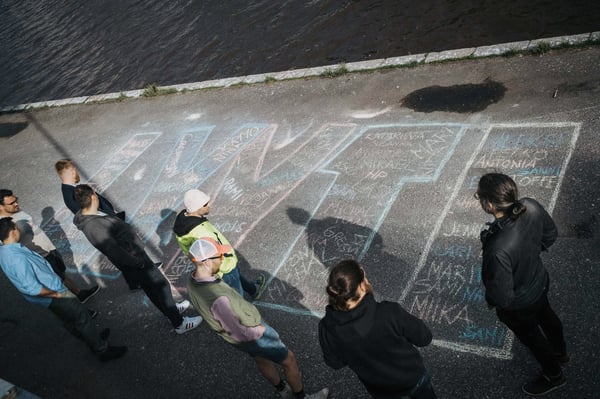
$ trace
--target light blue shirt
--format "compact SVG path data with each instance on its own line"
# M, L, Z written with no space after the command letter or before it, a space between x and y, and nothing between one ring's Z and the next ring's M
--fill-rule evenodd
M18 243L0 246L0 266L13 285L18 289L29 302L46 307L50 305L52 298L38 296L43 287L53 291L62 292L67 290L61 279L52 269L50 265L43 257Z

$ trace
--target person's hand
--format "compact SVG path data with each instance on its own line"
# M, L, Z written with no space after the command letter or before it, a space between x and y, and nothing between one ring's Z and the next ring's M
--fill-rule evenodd
M68 289L66 290L61 292L57 292L57 297L60 298L76 298L76 295L69 290Z

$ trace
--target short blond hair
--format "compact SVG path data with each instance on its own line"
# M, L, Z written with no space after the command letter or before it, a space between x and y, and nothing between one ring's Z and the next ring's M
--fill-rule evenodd
M74 168L76 166L75 165L72 160L68 159L59 159L55 164L55 168L56 172L60 175L66 169Z

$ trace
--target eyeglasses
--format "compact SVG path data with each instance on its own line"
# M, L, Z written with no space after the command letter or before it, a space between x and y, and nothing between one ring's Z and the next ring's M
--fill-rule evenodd
M209 202L206 203L206 205L205 203L203 207L205 207L209 206Z
M18 203L18 197L15 197L15 200L10 203L6 203L3 205L12 206Z

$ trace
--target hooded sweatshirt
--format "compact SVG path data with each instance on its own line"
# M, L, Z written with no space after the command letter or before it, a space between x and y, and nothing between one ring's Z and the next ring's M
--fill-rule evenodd
M367 294L358 306L348 311L339 311L330 306L326 306L326 314L319 324L319 339L326 364L335 369L347 366L354 371L370 393L379 395L405 392L413 388L425 373L425 368L419 352L415 346L426 346L432 341L432 333L421 320L408 313L397 303L384 301L376 302L372 294Z
M194 216L188 216L186 210L182 210L178 215L174 223L173 230L176 236L177 241L181 249L187 257L189 250L194 241L204 237L208 237L213 239L223 245L231 245L224 235L210 223L206 217ZM217 276L222 277L222 275L230 272L236 267L238 260L237 256L233 248L229 253L225 254Z
M75 214L73 222L78 229L82 231L90 243L108 258L119 270L124 271L133 268L143 268L145 263L149 260L145 254L144 245L132 227L128 224L117 217L112 215L84 215L79 211Z

